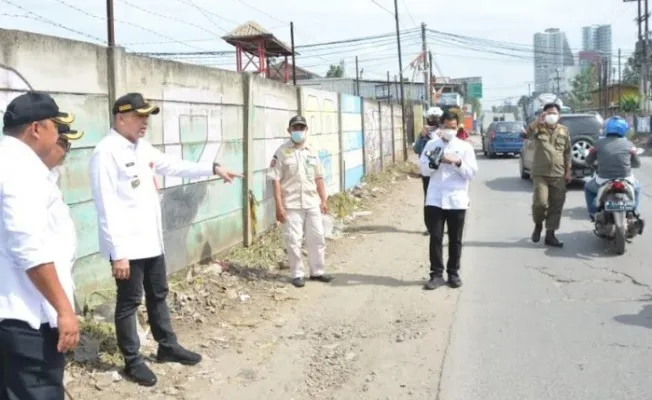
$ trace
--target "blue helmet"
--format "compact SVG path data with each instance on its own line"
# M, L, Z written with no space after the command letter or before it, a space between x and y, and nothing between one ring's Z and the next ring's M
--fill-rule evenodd
M604 131L606 136L612 136L625 137L629 129L629 125L626 120L619 116L615 116L610 118L605 122Z

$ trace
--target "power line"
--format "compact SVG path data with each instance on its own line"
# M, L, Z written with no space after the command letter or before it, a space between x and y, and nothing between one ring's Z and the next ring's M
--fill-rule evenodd
M394 16L394 12L389 10L383 6L375 0L370 0L370 1L383 10L388 13L393 17Z
M219 28L226 33L228 33L228 31L217 24L214 19L212 19L210 15L208 14L213 15L226 21L228 22L230 21L222 17L217 14L210 12L204 8L199 6L192 0L177 0L184 4L188 5L194 8L198 11L212 24L214 24Z
M420 25L416 23L415 20L410 12L406 2L406 0L402 0L404 6L407 14L410 19L415 26Z

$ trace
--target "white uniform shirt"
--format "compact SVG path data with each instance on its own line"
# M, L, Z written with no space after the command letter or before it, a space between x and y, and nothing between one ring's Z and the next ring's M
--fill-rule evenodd
M271 162L268 174L268 179L280 181L283 201L285 209L307 209L319 207L321 201L317 190L316 179L323 178L323 167L318 155L314 153L310 146L306 145L302 147L295 147L293 142L289 140L277 150Z
M57 185L59 177L59 170L53 169L50 173L49 180L55 185L50 197L48 212L48 229L53 238L49 243L52 247L56 271L61 284L71 304L74 308L74 283L72 271L76 257L77 247L77 240L76 229L70 213L70 209L63 199L63 195ZM57 312L48 301L44 301L44 309L46 318L52 327L57 327Z
M427 143L420 158L420 168L422 176L430 176L430 180L425 201L426 206L433 206L448 210L468 209L470 200L469 193L469 181L474 178L478 170L474 149L470 144L457 138L453 138L450 142L446 143L440 138L436 137ZM425 153L431 151L438 147L444 148L444 153L453 155L461 160L461 167L453 165L441 163L438 170L434 170L429 167L429 160Z
M3 221L0 225L0 319L11 319L24 321L35 329L52 320L46 308L47 301L30 280L26 272L33 267L57 261L74 246L70 242L70 226L53 230L52 221L62 221L66 219L63 211L68 209L61 198L56 195L61 193L51 179L47 168L34 152L22 142L10 136L2 136L0 140L0 217ZM58 277L70 299L72 293L71 280L63 274ZM61 273L57 267L57 274Z
M202 164L171 158L158 150L145 140L139 139L137 143L132 143L112 129L109 134L98 143L91 157L89 169L92 193L97 211L100 251L105 258L110 260L151 258L164 254L163 231L160 201L155 181L155 174L188 178L199 178L213 175L213 163Z

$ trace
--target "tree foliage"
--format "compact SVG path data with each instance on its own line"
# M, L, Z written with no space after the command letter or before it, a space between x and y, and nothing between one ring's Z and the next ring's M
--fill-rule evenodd
M622 111L628 113L632 113L638 111L639 107L639 100L637 96L627 95L626 95L621 98L620 104Z
M640 71L642 63L641 64L640 55L634 54L627 59L627 60L622 71L622 83L627 84L638 85L640 77Z
M328 78L339 78L343 77L344 73L343 69L339 65L331 64L326 74L327 79Z
M592 65L583 70L571 80L571 90L566 99L568 102L570 107L574 109L581 109L587 106L592 100L592 91L593 91L599 88L599 84L596 65Z

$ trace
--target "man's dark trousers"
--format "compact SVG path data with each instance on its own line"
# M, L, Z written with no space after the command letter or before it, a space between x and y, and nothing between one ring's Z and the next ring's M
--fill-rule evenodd
M63 379L65 363L64 354L57 351L58 336L58 330L45 323L37 330L32 328L25 322L17 320L5 320L0 323L0 371L1 375L0 388L0 400L64 400L64 392Z
M429 232L428 225L428 224L426 216L425 205L425 200L427 196L427 192L430 180L430 178L431 177L421 176L423 188L424 196L424 222L426 226L426 228Z
M126 365L133 365L144 362L143 357L139 354L140 343L137 330L136 312L141 303L144 287L145 295L145 302L149 324L154 338L161 347L173 348L177 346L177 339L171 324L170 315L166 300L169 291L167 282L166 267L164 255L151 258L130 260L130 275L128 280L116 280L117 286L117 295L115 315L116 334L119 347L124 357Z
M430 244L429 248L430 262L430 273L431 277L442 277L444 271L443 254L443 241L445 223L448 228L448 258L446 269L449 276L459 276L462 247L462 241L466 210L445 210L441 208L432 206L426 206L425 209L427 226L430 233Z

